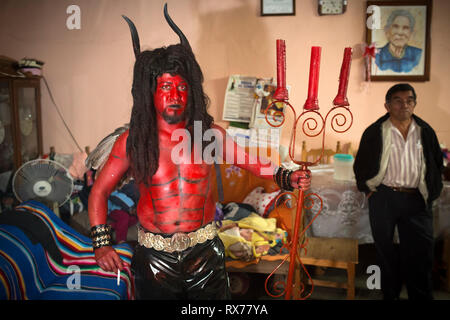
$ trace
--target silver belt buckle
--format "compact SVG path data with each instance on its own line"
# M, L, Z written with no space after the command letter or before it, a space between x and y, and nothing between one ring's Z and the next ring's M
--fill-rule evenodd
M191 241L190 237L185 233L179 232L172 235L170 243L172 248L172 249L176 251L183 251L189 248Z

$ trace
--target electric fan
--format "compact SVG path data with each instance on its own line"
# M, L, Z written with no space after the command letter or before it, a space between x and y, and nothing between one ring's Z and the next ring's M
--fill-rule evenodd
M73 191L73 180L67 169L59 163L52 160L44 159L38 159L29 161L24 164L15 172L12 183L13 191L17 199L21 202L29 200L36 200L46 205L54 211L59 217L59 207L69 200Z

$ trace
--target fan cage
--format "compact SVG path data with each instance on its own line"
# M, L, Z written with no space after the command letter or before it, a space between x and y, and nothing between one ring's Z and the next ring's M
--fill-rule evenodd
M15 197L21 202L29 200L36 200L50 207L57 203L58 207L63 206L71 197L74 188L73 179L69 172L64 166L57 162L49 159L35 159L25 163L15 172L12 183L12 187ZM47 186L51 186L51 192L47 195L42 197L35 193L32 188L37 186L35 185L44 187ZM43 194L47 193L44 190Z

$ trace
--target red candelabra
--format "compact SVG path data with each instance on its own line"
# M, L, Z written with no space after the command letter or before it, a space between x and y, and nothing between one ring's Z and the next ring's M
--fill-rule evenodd
M349 103L347 97L347 92L352 52L352 47L345 48L343 60L340 72L338 93L333 102L332 108L327 113L324 118L319 111L318 92L321 47L312 47L311 52L310 71L309 76L308 95L301 114L297 117L294 107L288 101L288 95L286 87L286 49L284 40L277 40L277 88L274 94L274 100L265 110L267 122L274 127L279 127L284 123L285 117L284 112L279 111L273 114L271 123L268 111L275 104L282 103L290 108L294 115L294 120L289 147L289 157L303 172L310 174L308 167L318 164L322 158L325 147L325 130L328 117L330 117L331 128L338 133L346 132L351 126L353 122L353 116L349 108ZM305 233L322 210L322 199L315 193L304 194L307 190L300 188L298 194L291 192L284 192L278 196L277 201L283 196L288 194L297 201L296 215L291 239L284 247L288 249L289 253L267 278L265 282L265 290L271 297L280 297L284 295L286 300L291 300L294 287L293 283L295 270L297 262L310 280L312 284L310 292L302 297L305 289L302 283L298 289L301 299L306 299L312 294L314 287L311 277L302 262L300 253L303 248L306 254L308 242L298 243ZM298 124L302 119L302 132L309 137L316 137L322 134L322 151L320 156L311 162L305 161L299 161L295 159L296 134ZM271 293L268 286L269 280L282 265L289 260L289 269L286 282L280 281L274 283L273 288L278 294ZM320 201L320 207L307 226L301 230L302 213L303 209L310 210L314 205L314 201Z

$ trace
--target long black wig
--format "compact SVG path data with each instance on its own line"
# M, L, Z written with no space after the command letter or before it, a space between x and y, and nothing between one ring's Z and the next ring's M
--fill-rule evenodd
M137 182L147 184L158 169L159 161L159 150L158 129L156 119L156 111L153 99L157 83L157 77L165 73L180 75L188 83L188 101L186 109L186 129L190 131L192 137L194 121L200 121L202 125L202 134L211 127L214 118L206 112L210 101L203 90L203 75L192 51L181 44L177 44L149 51L143 51L137 55L134 70L134 76L132 88L133 104L131 116L129 136L127 142L127 153L130 159L132 173Z
M194 121L200 121L202 126L202 134L212 126L213 118L207 112L209 101L203 90L203 74L190 45L184 34L171 18L168 13L167 4L164 4L164 16L167 22L174 32L179 36L180 44L140 52L140 42L137 30L133 22L128 17L123 16L129 26L132 38L133 48L136 59L134 67L134 75L132 88L133 102L129 133L127 141L127 153L131 163L131 172L137 182L148 184L151 178L157 171L159 164L159 148L158 129L156 119L156 111L153 99L157 83L157 77L165 73L169 73L173 75L179 75L188 83L188 101L185 113L186 119L186 128L192 135ZM206 146L204 142L202 150Z

